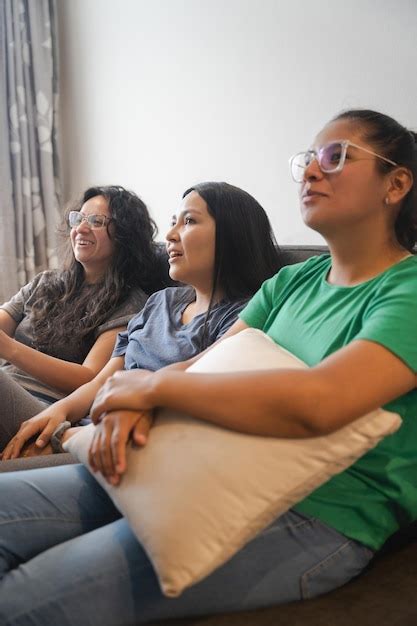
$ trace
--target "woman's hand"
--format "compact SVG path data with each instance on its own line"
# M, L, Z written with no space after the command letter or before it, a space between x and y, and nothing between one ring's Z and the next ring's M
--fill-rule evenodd
M126 469L126 447L128 442L131 437L136 445L143 446L147 443L148 434L153 422L153 417L151 411L137 411L119 410L104 414L96 427L89 453L89 462L93 470L101 472L107 481L113 485L117 485Z
M33 437L40 433L35 442L35 446L41 449L45 447L49 442L52 434L58 425L68 418L65 414L54 411L54 407L48 408L22 423L16 435L12 438L4 449L1 455L2 461L18 458L24 445Z
M90 410L90 416L96 425L101 419L102 414L108 413L112 411L122 409L134 411L153 408L152 404L149 400L147 392L150 388L155 373L144 370L137 369L126 371L118 371L108 378L97 394Z

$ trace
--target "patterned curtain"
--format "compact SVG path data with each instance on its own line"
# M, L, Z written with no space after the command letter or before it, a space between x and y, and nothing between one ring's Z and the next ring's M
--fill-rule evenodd
M57 35L55 0L0 0L0 273L0 302L6 300L39 271L57 266L56 247L56 227L60 214L59 169L57 127L58 86L57 73L58 67L56 33Z

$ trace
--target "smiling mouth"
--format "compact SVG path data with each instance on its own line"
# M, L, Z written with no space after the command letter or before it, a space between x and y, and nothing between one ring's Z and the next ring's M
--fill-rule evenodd
M169 253L169 262L171 262L183 256L182 253L175 251L173 251Z
M82 247L90 245L94 245L93 242L86 240L76 240L75 244Z

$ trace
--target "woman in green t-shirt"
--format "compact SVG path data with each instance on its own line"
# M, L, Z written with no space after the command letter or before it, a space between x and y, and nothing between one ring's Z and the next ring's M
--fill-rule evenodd
M68 624L89 621L93 607L102 624L142 623L161 618L259 607L317 596L345 583L362 571L384 540L403 523L417 518L417 434L416 415L417 327L417 267L412 252L417 239L417 159L416 136L388 116L365 110L343 112L323 128L309 149L291 158L291 173L300 187L301 212L306 225L324 235L331 254L283 269L265 284L249 303L227 335L235 334L250 326L258 327L310 365L309 370L244 372L228 375L182 373L189 362L152 373L129 371L109 380L97 395L91 415L97 423L95 450L102 439L101 459L113 453L112 434L101 437L103 415L122 409L138 411L161 406L180 410L232 430L276 437L306 437L330 433L383 404L403 417L401 429L378 446L379 462L371 451L350 469L335 477L263 531L224 566L174 600L162 596L150 562L125 522L98 485L81 471L70 480L62 471L46 470L54 485L47 487L46 473L38 478L38 489L52 490L67 503L82 496L83 507L94 512L95 522L66 530L46 553L39 537L35 558L25 565L36 569L39 580L48 581L41 603L37 584L37 609L27 609L25 615L44 616L44 624L52 624L57 617L64 614ZM0 608L8 589L17 592L10 571L0 583ZM63 572L61 567L68 540L74 536L70 550L73 565ZM110 481L113 477L97 454L96 465ZM76 572L80 593L74 594L71 584ZM76 617L71 622L71 609L76 601ZM93 604L88 589L94 590Z

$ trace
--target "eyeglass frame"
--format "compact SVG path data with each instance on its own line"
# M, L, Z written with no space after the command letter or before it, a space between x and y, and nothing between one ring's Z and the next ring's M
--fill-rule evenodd
M102 214L95 214L85 215L78 211L73 210L69 212L67 220L70 228L78 228L83 222L87 222L88 225L91 230L99 230L106 227L110 222L115 219ZM72 226L70 221L71 219L71 215L75 215L73 214L81 216L81 221L76 225ZM91 223L91 219L99 217L103 219L103 224L99 226L95 226Z
M322 145L318 150L310 149L306 151L302 151L295 154L289 159L290 172L294 182L301 183L304 177L304 173L315 158L322 173L339 173L344 167L347 154L347 150L349 146L357 148L385 161L395 167L399 167L399 164L379 154L364 147L354 143L349 140L334 140ZM320 150L331 144L340 144L342 148L342 153L338 165L333 169L325 169L321 166L319 158L318 158ZM309 154L313 155L313 158L308 165L305 166L303 170L303 175L301 180L297 180L294 175L292 166L295 159L301 155L304 155Z

